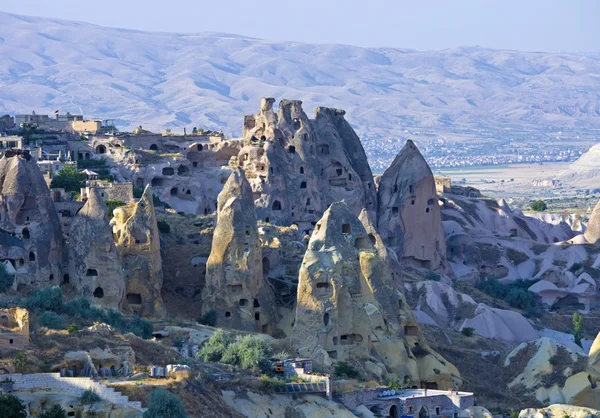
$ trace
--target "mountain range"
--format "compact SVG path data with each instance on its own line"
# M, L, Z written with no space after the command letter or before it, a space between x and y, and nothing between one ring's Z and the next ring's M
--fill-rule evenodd
M470 47L433 51L386 48L373 48L263 40L223 33L200 33L192 34L149 32L109 28L83 23L0 13L0 113L44 112L81 113L90 118L114 119L119 128L129 129L141 124L145 129L181 131L184 126L220 130L231 136L241 135L243 114L257 112L260 97L300 99L310 117L317 105L346 109L347 119L357 130L370 157L391 158L399 148L395 143L416 130L450 137L457 132L476 133L489 128L525 132L553 129L600 130L600 54L523 52Z

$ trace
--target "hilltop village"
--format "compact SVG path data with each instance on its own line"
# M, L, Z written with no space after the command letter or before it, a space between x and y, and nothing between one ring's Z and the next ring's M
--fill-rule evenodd
M263 98L258 113L244 116L242 138L227 138L221 133L194 128L182 135L148 132L141 126L130 133L117 133L113 124L86 120L80 115L7 115L0 118L0 261L3 267L0 300L0 369L6 376L4 392L17 394L34 417L58 403L72 416L140 416L148 407L148 395L158 385L179 394L190 416L310 416L354 416L483 417L523 409L522 416L544 416L534 408L552 405L553 414L572 414L571 408L600 409L600 369L597 309L600 304L600 201L588 220L575 216L535 216L511 209L506 201L486 198L477 189L435 177L417 146L408 139L383 175L374 176L360 141L341 110L319 106L311 119L297 100L274 100ZM268 364L227 358L225 349L246 344L267 344ZM100 398L86 405L77 401L92 387ZM573 332L573 318L583 318L583 323Z

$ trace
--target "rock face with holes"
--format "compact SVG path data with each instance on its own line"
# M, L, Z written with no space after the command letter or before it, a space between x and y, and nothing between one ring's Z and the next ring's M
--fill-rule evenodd
M96 189L92 189L86 203L74 219L70 227L69 263L69 273L70 283L76 287L81 295L87 297L94 303L120 310L125 294L125 280L122 268L122 263L113 240L113 234L108 219L106 205Z
M276 324L275 301L271 289L263 275L261 245L259 237L251 187L242 169L237 168L232 173L218 197L217 221L213 237L211 252L206 265L206 282L202 296L204 314L215 310L217 318L216 326L268 333L272 333Z
M585 237L589 243L600 245L600 200L595 207L592 213L590 220L586 226Z
M413 142L408 140L389 168L385 172L381 178L378 190L378 211L377 222L378 230L385 244L396 253L399 259L419 267L441 271L447 271L446 249L440 209L436 192L434 177L427 163Z
M302 109L302 102L297 100L281 100L277 113L273 111L274 98L264 98L261 102L260 112L255 115L246 115L244 122L244 138L249 141L238 155L239 164L244 168L252 187L258 219L280 225L297 224L300 232L310 235L316 222L331 203L344 199L356 216L364 208L376 214L376 193L373 177L359 138L345 119L343 110L321 107L317 108L314 119L309 119Z
M455 387L461 383L457 369L428 347L414 317L401 292L395 286L386 263L381 257L370 236L356 216L343 201L332 204L318 223L310 241L300 269L295 324L293 330L293 339L299 355L309 357L327 365L336 360L361 362L365 360L376 361L384 377L411 381L413 385L444 389Z
M163 318L166 312L161 295L163 279L160 249L160 241L151 188L147 186L140 200L125 206L119 207L113 211L114 217L111 222L118 252L120 257L123 261L126 284L126 294L123 303L123 312L132 314L136 313L141 316Z
M11 262L16 271L14 286L19 290L25 291L29 288L48 286L59 282L62 251L62 235L60 222L51 197L50 192L36 163L28 154L13 154L9 157L6 152L0 161L0 228L9 234L2 234L3 241L0 245L0 258Z

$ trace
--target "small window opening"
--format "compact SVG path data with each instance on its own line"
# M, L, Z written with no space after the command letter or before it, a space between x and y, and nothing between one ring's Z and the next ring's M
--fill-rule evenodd
M342 227L342 233L345 234L350 234L351 232L351 225L349 224L343 224Z

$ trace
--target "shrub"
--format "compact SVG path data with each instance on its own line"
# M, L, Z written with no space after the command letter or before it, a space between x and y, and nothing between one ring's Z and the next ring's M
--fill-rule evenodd
M12 275L8 274L4 265L5 264L0 264L0 293L3 293L7 291L12 287L14 279Z
M85 186L85 175L72 166L64 166L54 177L51 182L50 188L64 188L68 192L79 192L81 188Z
M531 280L518 280L508 285L502 285L496 278L491 277L481 279L477 287L485 293L494 298L505 300L509 305L515 308L525 310L531 310L534 304L534 295L527 289L535 282Z
M59 405L54 405L49 411L43 412L43 413L39 415L39 418L67 418L67 414L65 410Z
M25 406L21 400L15 396L10 394L4 394L0 393L0 417L7 418L27 418L27 414Z
M143 188L135 187L133 189L133 196L138 199L142 197L144 189Z
M182 401L178 396L169 392L163 388L158 387L151 394L149 404L147 411L143 413L143 418L187 418Z
M558 363L557 357L556 355L549 358L549 364L553 366L558 364L556 363Z
M334 370L334 374L339 377L345 377L350 379L354 379L359 377L359 372L355 368L355 367L348 363L343 361L340 361L335 365Z
M223 356L228 346L232 343L231 336L223 330L219 329L209 339L202 347L197 354L197 358L198 358L206 362L219 362Z
M474 328L470 327L465 327L463 328L462 328L461 332L464 336L468 337L472 337L474 334Z
M573 327L574 342L581 347L582 347L582 343L581 341L582 337L583 317L579 313L575 312L572 317Z
M107 206L107 213L110 220L113 216L113 211L118 207L127 205L126 204L126 203L120 200L106 200L105 202Z
M200 324L210 326L215 326L217 319L217 314L215 310L211 310L198 317L196 321Z
M570 267L569 271L575 274L577 271L583 267L583 264L581 263L575 263Z
M153 327L152 323L147 320L138 317L134 317L127 325L125 328L125 332L130 332L141 338L146 339L152 338Z
M426 280L436 281L440 281L441 277L440 275L433 272L431 272L427 275Z
M83 392L83 393L80 398L79 401L82 405L90 405L97 402L101 400L100 396L92 389L88 389Z
M58 314L54 312L50 311L46 311L38 318L38 322L41 326L57 330L64 329L64 321L62 317Z
M542 212L543 211L547 209L547 204L542 200L539 200L535 201L530 204L530 208L534 211Z
M157 223L158 228L161 233L165 233L166 234L170 233L170 226L167 222L163 220L159 220Z
M228 364L240 366L247 369L260 370L267 371L270 367L269 359L272 352L271 346L264 336L247 335L242 337L238 337L234 343L229 345L222 357L221 362Z
M70 324L67 329L68 333L71 334L72 334L80 330L80 328L75 324Z
M52 311L56 313L62 313L64 305L63 301L62 292L60 288L56 286L52 287L46 287L38 290L26 299L25 306L30 310L40 313L44 311Z

